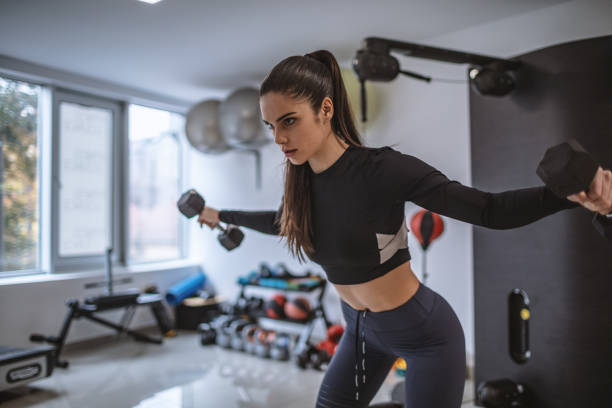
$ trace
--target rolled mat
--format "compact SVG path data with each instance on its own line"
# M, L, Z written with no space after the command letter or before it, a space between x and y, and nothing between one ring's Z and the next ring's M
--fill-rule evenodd
M174 306L179 304L186 298L192 295L204 286L207 277L201 271L188 277L180 281L171 287L166 293L165 298L168 304Z

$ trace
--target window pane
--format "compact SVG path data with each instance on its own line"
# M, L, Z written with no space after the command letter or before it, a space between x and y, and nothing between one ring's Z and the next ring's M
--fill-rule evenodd
M94 255L103 254L105 248L111 245L111 197L113 114L112 110L95 107L89 107L62 101L59 112L59 211L59 253L60 257Z
M39 148L38 141L38 103L40 88L26 83L0 78L0 180L2 203L0 207L0 219L2 224L0 230L0 267L2 271L34 269L38 268L39 222L39 192L38 169Z
M129 161L130 165L129 210L129 261L136 263L180 258L179 233L179 215L176 204L180 191L180 147L177 137L184 125L184 118L177 114L131 104L129 112Z

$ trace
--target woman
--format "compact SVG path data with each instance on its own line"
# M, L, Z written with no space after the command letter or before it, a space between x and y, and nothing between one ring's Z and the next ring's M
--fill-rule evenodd
M276 65L263 82L259 93L262 118L286 156L284 194L280 210L259 212L221 211L206 206L198 220L212 228L221 221L284 237L291 253L304 262L304 252L311 260L320 264L339 293L347 328L325 374L317 398L317 407L366 407L372 399L398 356L406 360L406 407L458 408L461 404L466 370L464 333L453 309L438 293L421 284L411 269L403 202L410 201L434 212L477 225L500 229L519 227L564 209L578 206L577 201L593 210L609 211L612 198L610 173L599 169L597 175L597 196L588 197L581 193L568 199L558 199L547 187L528 188L497 193L486 193L449 180L439 171L420 160L387 147L369 148L362 146L353 119L338 65L332 54L322 50L302 56L289 57Z

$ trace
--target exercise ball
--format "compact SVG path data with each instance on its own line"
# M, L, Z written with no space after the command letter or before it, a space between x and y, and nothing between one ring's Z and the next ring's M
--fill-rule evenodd
M215 154L222 153L230 149L230 147L225 141L220 130L218 117L220 101L216 100L205 100L193 106L187 114L185 125L187 139L194 148L203 153Z
M259 104L259 90L252 88L241 88L231 93L220 105L219 110L219 117L221 132L227 144L233 147L242 148L256 148L272 142L272 138L266 130L262 121Z

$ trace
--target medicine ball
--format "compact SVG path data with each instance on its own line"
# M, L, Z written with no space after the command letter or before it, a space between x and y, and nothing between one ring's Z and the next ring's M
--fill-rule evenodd
M302 297L297 297L294 299L290 300L285 303L284 310L286 316L291 319L298 320L304 320L308 318L311 312L311 308L309 302L306 298Z
M344 328L340 325L338 324L334 324L329 327L327 331L327 335L329 340L335 343L338 343L340 339L344 332Z
M282 318L285 316L284 309L286 302L286 297L281 294L274 294L268 301L266 305L266 315L271 318Z

